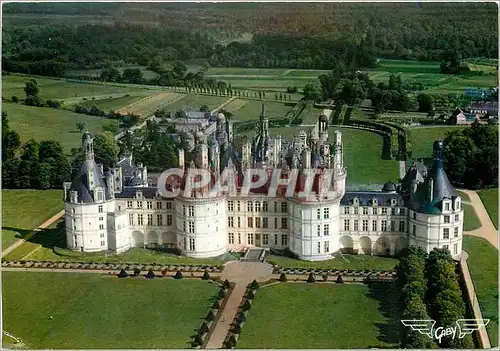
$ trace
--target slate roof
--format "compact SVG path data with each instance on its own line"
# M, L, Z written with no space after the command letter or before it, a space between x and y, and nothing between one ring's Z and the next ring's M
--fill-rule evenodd
M349 206L353 205L354 199L357 198L359 199L359 206L370 206L373 204L373 200L376 199L379 206L387 206L391 205L391 200L395 198L398 204L402 199L401 195L397 194L378 191L352 191L350 192L346 192L341 201L341 206Z
M85 160L82 164L77 174L74 178L72 182L70 190L77 191L78 195L78 202L83 203L93 203L94 199L92 195L91 188L88 181L88 174L90 170L92 180L95 186L102 187L104 192L104 196L108 195L103 177L100 171L100 169L97 165L94 160Z
M138 191L142 192L143 197L147 198L151 198L151 199L155 197L157 192L157 187L136 187L134 188L125 188L119 193L114 196L117 198L133 198Z

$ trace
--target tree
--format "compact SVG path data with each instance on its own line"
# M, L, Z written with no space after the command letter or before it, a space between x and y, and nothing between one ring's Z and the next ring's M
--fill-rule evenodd
M126 83L141 84L143 81L143 74L141 70L142 69L137 68L133 69L129 68L124 70L122 76L122 81Z
M114 134L108 132L104 132L94 137L94 149L95 159L96 163L100 163L103 164L104 168L107 169L114 167L118 160L118 156L120 149L115 138Z
M19 102L19 98L16 96L12 96L11 99L13 103L18 103Z
M205 270L203 275L202 278L204 280L209 280L210 278L210 276L207 270Z
M323 96L320 83L316 79L316 81L309 83L305 86L303 91L304 99L308 101L320 102L323 98Z
M81 121L77 122L77 129L78 129L80 133L82 133L86 130L87 126L87 123L84 121Z
M337 280L336 278L336 283L344 283L342 276L343 275L338 275Z
M43 103L39 96L39 88L36 80L35 79L31 79L31 80L25 83L25 87L24 89L26 97L25 98L25 104L31 106L41 106L44 104Z
M425 94L422 93L417 96L418 107L418 111L421 112L429 113L433 111L434 111L434 102L432 96Z
M150 268L145 276L146 278L151 279L155 278L156 276L152 269Z
M311 272L308 277L307 280L308 283L314 283L316 281L314 276L312 272Z
M126 269L121 269L118 275L119 278L123 278L128 277L128 273L124 270Z
M183 277L183 276L180 270L177 270L175 276L174 274L174 279L182 279Z
M109 82L120 82L122 78L120 73L116 68L112 67L107 67L109 68L105 68L101 71L100 78L101 80Z
M287 282L287 278L285 274L283 273L281 273L279 278L280 282Z

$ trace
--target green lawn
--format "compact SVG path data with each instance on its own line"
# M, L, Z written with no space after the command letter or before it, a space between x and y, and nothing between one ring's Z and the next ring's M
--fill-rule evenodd
M81 136L76 126L78 121L82 121L86 122L88 131L95 134L101 133L105 124L117 124L117 121L88 115L74 113L68 110L43 107L34 107L11 103L3 103L3 111L7 112L10 128L14 130L20 134L22 143L32 138L38 141L49 140L57 140L65 150L69 152L73 148L81 145Z
M18 239L30 232L39 225L63 209L62 191L58 190L2 190L2 246L4 250Z
M415 128L410 129L410 140L412 144L412 159L427 158L432 157L433 153L433 145L434 141L439 139L443 141L446 136L446 133L463 129L464 127L445 126L443 127Z
M214 109L230 99L230 97L224 97L201 95L193 94L189 94L183 98L165 106L164 105L164 109L168 111L187 110L192 109L190 110L199 111L199 108L203 105L207 105L210 109Z
M494 348L498 347L498 288L498 251L486 239L466 235L463 239L463 249L468 252L469 256L467 261L482 313L484 318L490 319L487 329L491 345Z
M324 109L319 109L308 105L303 111L300 115L300 118L302 118L302 124L305 125L313 125L317 122L319 117L323 112Z
M483 190L478 192L478 193L495 227L498 229L498 189L490 189L488 190Z
M261 288L255 298L237 344L237 348L286 349L304 349L381 348L395 348L399 342L400 323L397 311L397 291L390 283L365 285L357 284L314 284L280 283L276 285Z
M88 84L84 83L68 82L64 79L39 78L35 78L40 89L40 96L44 99L52 99L61 100L69 98L78 98L107 95L112 94L124 94L143 91L143 89L136 87L121 87L104 84ZM2 75L2 95L9 99L14 95L21 99L25 98L24 88L26 83L33 77L18 75Z
M284 268L288 268L337 269L362 269L367 270L371 269L382 270L390 270L394 268L398 262L396 258L365 255L354 255L344 254L342 258L334 258L329 260L313 262L300 260L281 256L273 255L266 257L266 261Z
M262 101L250 100L245 104L232 112L234 116L233 119L234 121L238 121L259 120L262 108ZM269 119L275 119L284 118L288 111L294 106L287 106L283 103L275 102L265 102L267 110L267 115ZM271 129L269 133L273 133L273 129ZM234 102L240 99L236 99L232 102Z
M2 272L3 314L3 329L22 339L27 348L40 349L110 349L114 348L129 349L135 348L150 349L176 349L189 348L191 337L200 325L215 297L218 289L214 283L200 280L148 279L141 277L120 279L116 277L96 274L41 273L23 272Z
M347 170L347 184L355 188L365 189L375 187L379 190L378 186L389 181L397 181L399 177L398 162L394 160L382 160L382 149L383 141L381 136L373 132L361 130L345 128L331 127L329 131L329 139L333 140L335 130L339 130L342 132L343 148L344 153L343 157ZM270 131L271 136L281 135L285 139L290 140L302 130L309 132L313 127L284 127L280 128L271 128Z
M472 205L467 204L463 203L462 205L464 212L464 224L463 228L465 231L469 231L477 229L481 227L481 224L477 215Z

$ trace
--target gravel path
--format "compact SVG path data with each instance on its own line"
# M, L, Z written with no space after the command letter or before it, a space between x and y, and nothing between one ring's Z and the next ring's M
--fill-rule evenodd
M465 193L469 196L470 200L470 204L473 206L481 224L481 227L475 230L471 231L464 231L464 234L474 236L481 237L489 241L495 248L499 249L498 238L498 232L495 228L480 198L476 192L472 190L466 190L458 189Z

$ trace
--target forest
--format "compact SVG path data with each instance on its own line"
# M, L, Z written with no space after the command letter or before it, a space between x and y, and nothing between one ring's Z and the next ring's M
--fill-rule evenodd
M165 63L175 60L203 59L213 66L231 66L265 68L269 67L331 69L339 62L349 67L373 67L377 58L441 60L452 51L459 57L483 57L496 58L498 50L497 11L495 4L482 3L352 4L343 3L293 4L274 3L260 4L168 4L82 4L39 4L5 4L4 11L3 44L2 48L3 68L8 71L55 76L63 76L68 69L101 68L109 64L135 64L143 66L158 62ZM254 35L250 41L230 41L245 33Z

